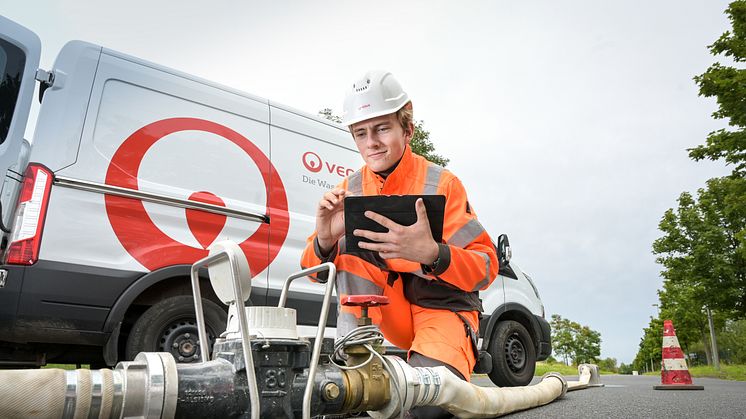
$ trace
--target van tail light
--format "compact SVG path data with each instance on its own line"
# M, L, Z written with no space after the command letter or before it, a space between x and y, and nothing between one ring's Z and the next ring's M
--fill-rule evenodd
M6 260L6 264L33 265L38 259L42 232L49 199L53 175L51 171L42 165L33 163L28 165L24 177L23 185L20 192L17 209Z

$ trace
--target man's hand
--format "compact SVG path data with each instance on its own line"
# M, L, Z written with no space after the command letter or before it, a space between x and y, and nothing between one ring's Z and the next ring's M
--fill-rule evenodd
M388 229L387 233L379 233L367 230L356 229L352 234L372 240L378 243L360 242L358 247L377 252L384 259L399 258L427 265L433 264L438 255L438 245L434 240L431 232L424 202L420 197L415 204L415 208L417 215L417 222L410 226L402 226L383 216L371 211L366 211L365 215Z
M317 237L320 249L324 254L328 253L339 239L344 233L344 196L351 196L350 192L340 188L336 188L325 193L318 204L316 216L316 225Z

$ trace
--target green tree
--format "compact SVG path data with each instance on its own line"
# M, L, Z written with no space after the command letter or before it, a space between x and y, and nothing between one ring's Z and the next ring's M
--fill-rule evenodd
M632 374L633 368L631 364L627 365L628 364L621 363L619 367L618 372L620 374L626 374L628 375Z
M724 331L718 338L718 340L724 353L726 361L736 364L742 364L746 363L746 320L741 320L735 321L729 320L724 327Z
M413 152L440 166L444 167L449 163L449 159L435 153L435 147L430 138L430 132L424 128L424 121L415 121L415 129L413 137L410 142L410 146ZM318 112L318 115L331 121L341 124L343 120L339 116L334 114L330 108L324 108Z
M668 209L659 224L659 229L665 234L653 243L653 253L658 255L656 261L664 266L662 275L666 281L678 283L687 289L674 293L670 289L668 305L679 304L690 308L699 304L699 310L704 306L741 318L746 316L746 307L744 303L746 296L746 243L744 239L746 226L746 180L733 177L709 179L706 188L699 189L697 199L687 192L680 194L678 209Z
M569 361L572 359L573 347L572 322L566 319L563 319L559 314L553 314L551 317L551 322L552 348L554 353L555 353L564 360L565 365L569 365Z
M553 351L558 355L563 357L565 364L569 365L571 360L573 364L588 363L595 363L600 353L600 348L601 338L600 333L578 323L563 318L557 314L551 315L552 341Z
M617 360L614 358L609 357L598 361L598 365L601 370L615 373L618 372L621 367L617 369ZM624 365L623 363L622 366Z
M733 129L723 129L710 133L704 145L700 145L690 150L690 155L694 160L709 159L716 160L724 158L727 163L734 165L734 175L743 176L746 170L746 116L746 70L714 62L702 75L694 78L700 89L700 96L717 98L718 108L712 115L717 119L728 119L730 125ZM732 25L732 31L727 31L716 41L708 47L713 55L723 55L731 58L736 64L746 61L746 1L733 1L725 11Z
M643 332L643 336L640 341L638 352L632 364L632 369L639 371L651 371L660 368L662 356L662 345L663 321L659 319L651 317L648 327L644 328Z
M698 189L696 197L686 191L678 198L678 208L667 210L659 224L663 236L654 242L653 251L663 268L664 285L659 294L662 318L673 319L682 348L687 352L687 346L703 346L709 364L711 360L708 324L702 307L711 307L716 330L723 329L732 320L746 318L746 69L715 62L702 74L693 78L699 87L700 96L716 98L718 109L712 114L714 118L728 120L729 128L710 132L704 144L688 149L690 157L696 161L704 159L722 160L733 167L730 176L708 180L705 188ZM733 28L709 46L712 55L730 58L735 64L746 62L746 1L740 0L731 3L726 11ZM639 368L651 349L647 346L656 338L646 330L633 367Z
M410 143L413 152L424 157L428 160L443 167L447 166L449 159L435 153L435 148L430 138L430 132L424 128L424 121L415 121L415 129L414 134Z
M710 351L708 321L703 309L700 295L704 293L702 289L686 281L673 281L669 280L664 282L662 290L658 292L660 301L660 319L673 319L678 339L684 352L689 353L691 348L699 341L705 349L708 364L711 363L711 355Z

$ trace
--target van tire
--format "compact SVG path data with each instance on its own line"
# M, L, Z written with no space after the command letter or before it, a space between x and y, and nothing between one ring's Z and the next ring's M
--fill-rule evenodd
M536 357L535 345L529 333L523 325L512 320L498 322L487 349L493 359L493 368L488 375L493 383L500 387L524 386L529 384L533 377L535 371Z
M144 312L134 324L127 339L125 351L125 359L132 360L140 352L167 352L172 354L177 362L187 363L192 362L199 362L201 359L193 296L182 295L168 298L156 303ZM211 350L216 337L225 330L227 321L227 314L220 306L213 302L203 298L202 300L206 331L209 337Z

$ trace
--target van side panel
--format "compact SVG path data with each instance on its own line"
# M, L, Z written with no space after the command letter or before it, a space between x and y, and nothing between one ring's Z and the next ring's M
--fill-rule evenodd
M505 283L505 301L516 303L528 309L533 315L541 315L541 303L533 288L526 278L525 276L518 266L511 262L511 266L513 267L517 277L517 279L507 278L504 279Z
M104 186L118 186L173 198L203 202L241 211L266 214L267 194L262 178L269 170L269 118L266 104L220 90L151 66L104 53L101 58L93 87L76 163L55 173L56 177L91 182ZM190 263L207 254L205 248L215 241L229 238L240 243L246 242L262 227L259 222L156 203L54 186L42 243L41 258L50 261L83 263L98 267L146 272L173 264ZM250 258L259 266L267 264L267 240L250 240ZM257 272L260 278L266 278L266 273Z
M310 117L272 106L271 110L272 120L271 134L272 144L272 162L280 171L289 204L291 223L286 239L274 236L271 240L283 243L281 251L270 267L269 279L270 299L281 289L286 278L292 273L300 269L300 257L308 236L314 231L316 206L324 193L338 184L348 175L359 169L364 164L348 132ZM299 316L299 322L317 324L323 285L300 279L292 284L289 306L302 310L303 316Z
M42 163L54 172L75 163L77 156L82 132L88 108L92 86L101 53L101 47L79 41L71 41L66 44L56 58L54 66L55 81L52 87L47 89L44 94L37 121L30 160Z

